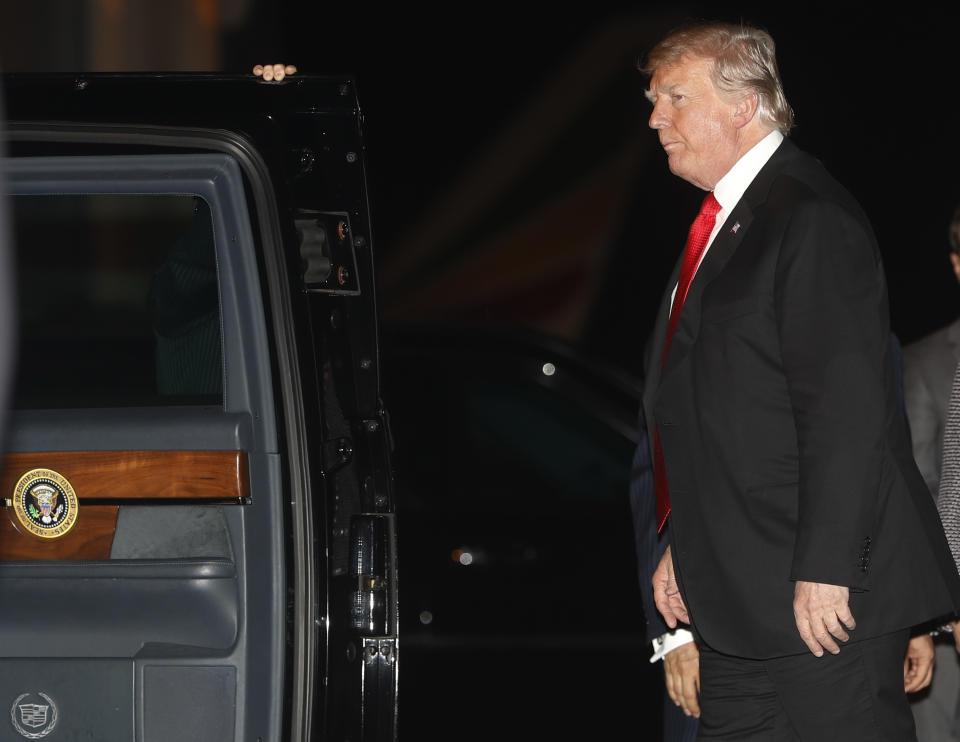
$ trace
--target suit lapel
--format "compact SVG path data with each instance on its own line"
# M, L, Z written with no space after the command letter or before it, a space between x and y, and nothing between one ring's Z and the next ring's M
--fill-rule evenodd
M706 253L692 281L680 315L663 372L664 376L688 354L699 332L703 291L723 269L749 230L753 217L752 207L742 198L727 219Z
M663 351L673 290L679 279L683 256L681 252L667 282L661 301L650 339L649 355L645 372L643 401L647 417L648 429L652 431L652 401L660 380L663 357Z
M773 181L781 171L785 161L797 151L794 145L785 139L759 172L725 221L703 259L691 284L678 323L662 375L667 376L688 354L699 333L703 293L713 280L720 274L748 233L758 211L766 199ZM670 283L670 291L674 284Z

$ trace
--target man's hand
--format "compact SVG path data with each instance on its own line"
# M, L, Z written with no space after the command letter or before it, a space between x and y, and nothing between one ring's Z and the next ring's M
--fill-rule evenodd
M953 636L956 648L958 653L960 653L960 620L952 622L953 632Z
M686 715L699 718L700 710L698 697L700 689L699 658L699 650L694 642L689 642L678 647L667 653L663 659L666 687L669 695L675 704L681 708Z
M655 604L667 624L671 629L676 628L678 621L689 623L689 616L679 590L675 576L671 552L671 547L668 546L655 571L652 578Z
M849 595L849 587L818 583L797 581L795 585L794 609L796 624L801 637L812 653L818 657L822 657L825 649L833 654L838 654L840 650L835 640L845 642L850 638L845 629L852 630L857 626L848 605Z
M929 685L932 679L935 659L935 653L933 639L929 634L922 634L911 638L909 643L904 661L904 690L908 693L919 691Z
M285 76L289 76L296 73L296 67L292 65L276 64L259 65L259 64L254 66L252 71L254 75L261 77L265 81L282 81Z

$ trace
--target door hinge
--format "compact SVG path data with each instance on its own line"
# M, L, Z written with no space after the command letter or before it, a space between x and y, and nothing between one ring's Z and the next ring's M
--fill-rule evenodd
M321 446L321 464L324 475L330 475L351 462L353 454L353 444L352 439L345 437L325 440Z

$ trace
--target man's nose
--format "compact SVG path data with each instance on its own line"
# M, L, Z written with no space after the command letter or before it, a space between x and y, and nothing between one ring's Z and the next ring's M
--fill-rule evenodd
M654 106L647 125L656 130L661 129L668 125L669 119L663 112L660 102L658 101Z

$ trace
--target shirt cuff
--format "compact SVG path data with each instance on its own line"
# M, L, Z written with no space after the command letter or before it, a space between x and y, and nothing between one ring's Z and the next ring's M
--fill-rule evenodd
M679 628L653 639L652 642L654 651L649 661L652 663L662 660L665 655L678 647L693 641L693 636L691 631Z

